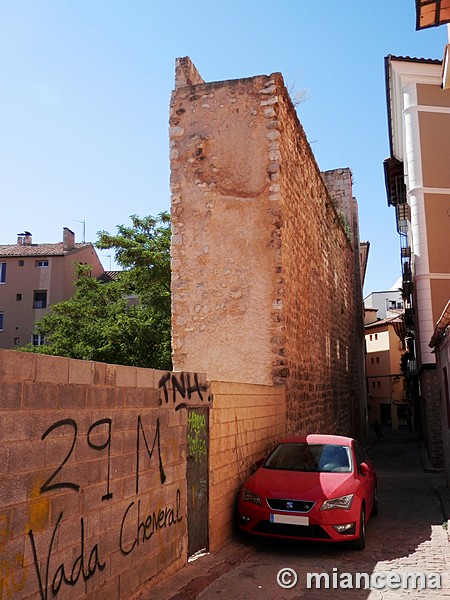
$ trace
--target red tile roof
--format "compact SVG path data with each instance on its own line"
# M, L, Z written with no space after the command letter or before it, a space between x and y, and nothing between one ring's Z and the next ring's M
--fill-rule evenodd
M0 257L32 257L37 256L41 257L50 256L62 256L76 252L85 247L92 246L92 243L76 243L72 249L68 250L64 250L63 242L57 243L35 244L22 244L0 245Z

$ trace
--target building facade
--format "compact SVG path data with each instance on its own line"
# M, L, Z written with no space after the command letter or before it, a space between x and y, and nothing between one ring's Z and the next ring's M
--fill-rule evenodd
M402 339L404 326L402 318L398 316L368 322L365 326L366 354L366 368L368 391L368 406L369 424L374 425L377 421L380 425L392 427L395 431L400 427L412 427L414 422L414 407L408 402L405 376L401 367L402 357L405 352L405 347ZM370 317L373 313L370 309L366 314Z
M429 456L435 468L443 465L443 455L440 416L440 398L435 356L428 345L437 322L450 296L450 171L449 167L450 145L450 90L442 89L442 64L440 60L432 60L390 56L385 59L386 73L388 120L390 139L390 157L384 162L388 204L396 209L397 228L401 239L402 293L405 304L406 339L408 350L408 377L413 383L420 407L422 432L427 445Z
M32 343L41 346L45 341L41 336L33 335L35 323L41 319L52 304L68 299L73 295L76 267L76 263L83 263L92 265L92 277L98 277L104 272L103 268L92 243L76 243L74 233L68 228L63 229L63 241L58 243L40 244L33 243L31 234L27 232L18 235L17 244L7 245L0 245L0 348L12 349Z

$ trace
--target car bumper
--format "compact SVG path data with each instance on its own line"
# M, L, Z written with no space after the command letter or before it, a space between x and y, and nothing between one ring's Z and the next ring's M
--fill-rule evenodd
M326 511L321 511L314 509L308 513L294 513L275 511L240 501L238 508L238 525L241 530L251 534L265 536L328 542L343 542L357 539L359 535L359 520L360 508L354 501L350 510L337 509ZM282 523L271 521L271 515L283 515L284 520L288 520L291 515L294 522L299 515L308 517L308 524ZM346 531L340 532L334 526L351 526Z

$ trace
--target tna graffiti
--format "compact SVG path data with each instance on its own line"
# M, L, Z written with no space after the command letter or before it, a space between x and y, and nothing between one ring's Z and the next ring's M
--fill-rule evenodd
M207 402L211 402L211 396L207 395L208 387L207 383L199 383L198 373L187 373L181 372L180 374L168 372L162 376L158 384L158 388L162 391L165 403L169 403L169 398L170 394L176 411L187 407L187 403L179 400L191 400L194 394L198 395L199 399L203 402L206 394L207 396ZM162 405L163 401L161 397L158 404ZM177 404L178 400L181 403ZM170 383L172 387L170 390Z

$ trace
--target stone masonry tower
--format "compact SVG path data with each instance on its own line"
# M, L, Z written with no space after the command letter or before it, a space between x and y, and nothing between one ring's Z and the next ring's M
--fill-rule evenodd
M344 434L360 429L363 416L358 395L365 385L361 380L362 342L362 291L355 252L360 240L355 240L353 223L346 229L343 225L341 197L334 201L321 174L279 73L223 82L205 83L188 57L176 60L176 82L171 101L170 122L172 211L172 256L173 358L175 370L206 372L209 379L286 385L288 404L288 428L293 432L333 429ZM352 208L351 178L347 178L349 203L344 214L348 223Z

